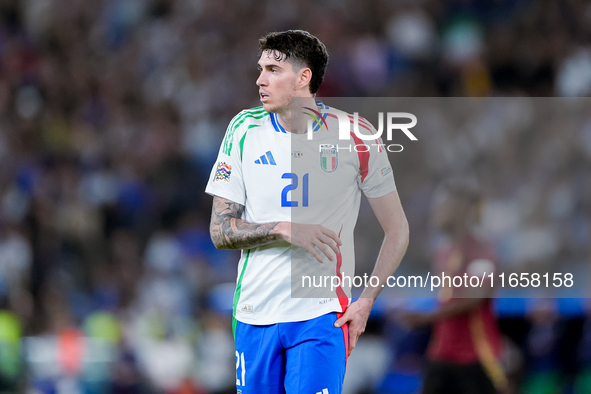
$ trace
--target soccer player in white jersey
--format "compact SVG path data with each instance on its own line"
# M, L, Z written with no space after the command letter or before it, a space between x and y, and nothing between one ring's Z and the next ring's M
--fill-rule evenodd
M285 393L336 394L341 392L347 358L364 329L375 299L399 264L408 244L408 225L401 206L386 152L377 145L367 152L339 152L334 149L338 135L339 119L348 115L316 101L314 96L323 79L328 59L325 46L315 37L305 31L292 30L268 34L259 40L260 53L258 87L262 107L242 111L230 122L205 192L214 195L210 234L217 249L242 249L234 301L233 327L236 345L236 384L238 393ZM359 210L360 196L364 192L386 235L372 275L380 279L378 285L365 288L357 301L350 303L350 294L341 286L328 290L331 294L321 298L301 298L292 296L292 275L318 272L319 267L338 277L354 274L353 231ZM314 140L306 140L306 127L295 121L292 105L292 98L298 98L310 116L318 115ZM362 119L359 126L376 133L372 126ZM363 144L353 133L355 143Z

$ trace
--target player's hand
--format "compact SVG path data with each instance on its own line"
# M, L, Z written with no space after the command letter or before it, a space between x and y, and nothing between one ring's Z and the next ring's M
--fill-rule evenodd
M369 298L360 298L349 306L343 316L334 323L335 327L340 327L349 322L349 347L347 356L349 356L356 345L358 338L365 330L369 315L375 299Z
M271 233L279 234L284 240L294 245L304 248L313 255L318 262L323 263L323 258L318 251L319 249L330 261L334 261L334 254L340 254L338 246L342 246L342 242L335 232L328 229L320 225L299 224L295 223L280 222Z

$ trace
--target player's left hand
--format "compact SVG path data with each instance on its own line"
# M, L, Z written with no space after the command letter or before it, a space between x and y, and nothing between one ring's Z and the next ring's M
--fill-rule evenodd
M365 330L367 322L370 312L375 300L371 298L360 298L349 306L341 318L340 318L335 322L334 326L338 328L349 322L349 347L347 356L349 356L356 345L358 338Z

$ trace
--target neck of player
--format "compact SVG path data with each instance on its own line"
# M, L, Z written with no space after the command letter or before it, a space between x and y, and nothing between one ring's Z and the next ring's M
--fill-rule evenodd
M292 104L282 110L277 111L278 119L282 127L288 132L295 134L305 134L307 131L307 121L308 117L305 113L307 108L312 108L319 111L314 97L294 97L291 101Z

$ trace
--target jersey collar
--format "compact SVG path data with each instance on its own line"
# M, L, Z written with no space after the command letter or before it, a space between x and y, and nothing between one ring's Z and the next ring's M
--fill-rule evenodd
M270 118L276 132L285 133L287 133L285 129L281 126L280 122L279 122L277 113L270 113ZM322 101L320 100L316 100L317 105L321 110L325 110L329 108L328 106L324 105ZM315 129L319 129L319 125L315 125ZM326 114L323 114L323 116L326 120Z
M270 113L270 115L271 121L274 127L277 132L286 133L288 133L286 131L281 125L277 117L277 114L275 113Z

